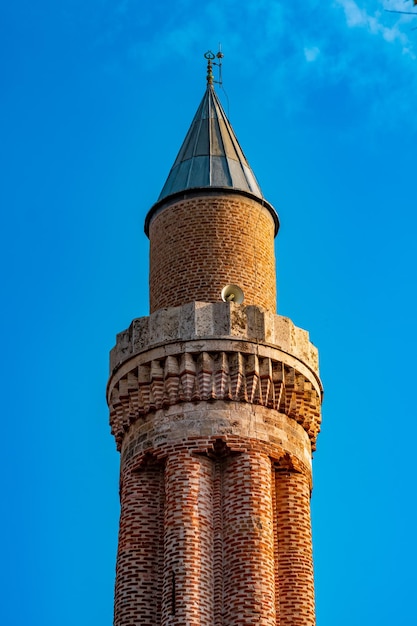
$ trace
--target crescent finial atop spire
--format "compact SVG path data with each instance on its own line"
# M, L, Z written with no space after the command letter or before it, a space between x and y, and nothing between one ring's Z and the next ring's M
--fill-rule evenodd
M207 51L204 56L207 60L207 85L212 86L214 81L213 74L212 62L215 57L214 53L210 51Z

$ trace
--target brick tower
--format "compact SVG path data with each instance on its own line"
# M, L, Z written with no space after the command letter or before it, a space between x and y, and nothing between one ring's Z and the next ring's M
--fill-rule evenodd
M319 428L322 391L316 348L309 342L308 333L276 313L276 279L273 241L280 225L274 208L265 200L213 88L212 55L208 54L207 89L161 193L145 220L145 231L150 240L150 316L133 320L129 328L119 334L111 356L111 372L107 392L111 425L121 456L120 498L121 508L115 595L115 626L311 626L315 623L311 528L310 520L311 458Z

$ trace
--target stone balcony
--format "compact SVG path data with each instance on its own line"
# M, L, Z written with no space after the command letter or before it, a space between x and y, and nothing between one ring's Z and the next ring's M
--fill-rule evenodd
M318 376L318 350L309 340L308 332L295 326L289 318L268 312L258 306L219 302L213 303L193 302L182 306L158 310L149 316L134 319L128 329L118 334L116 344L110 354L110 370L113 374L121 364L142 352L161 345L176 342L193 341L199 339L231 339L272 346L291 355L302 362Z

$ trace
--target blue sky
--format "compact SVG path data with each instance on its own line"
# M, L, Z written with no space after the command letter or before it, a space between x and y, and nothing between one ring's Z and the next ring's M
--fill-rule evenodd
M135 317L148 314L148 243L142 229L146 212L156 200L205 89L205 51L221 44L225 55L220 98L265 195L280 214L281 229L277 239L278 311L309 331L312 341L319 347L325 394L322 430L314 460L313 522L318 626L417 624L415 605L416 520L415 471L416 235L417 43L417 18L385 12L384 8L412 9L412 2L347 0L291 2L267 1L177 2L16 0L3 6L0 35L3 64L0 129L3 295L3 351L2 554L3 623L12 626L87 626L112 623L113 585L118 522L118 456L109 430L105 393L109 352L117 335Z

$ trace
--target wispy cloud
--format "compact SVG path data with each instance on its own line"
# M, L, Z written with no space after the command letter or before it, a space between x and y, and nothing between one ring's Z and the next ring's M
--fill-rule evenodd
M304 54L307 61L308 62L312 62L316 60L320 53L320 49L316 46L312 47L305 47L304 50Z
M174 12L169 2L148 3L145 8L130 0L120 0L119 3L105 5L114 12L108 14L105 23L108 33L101 31L103 45L118 45L119 62L133 63L149 76L157 69L176 67L180 63L190 63L207 48L222 42L227 61L231 58L248 83L267 84L271 99L288 100L288 114L303 106L308 107L310 94L314 99L317 89L326 90L343 83L343 92L362 107L364 117L373 121L386 118L393 120L392 107L414 113L413 104L417 98L417 79L415 53L417 34L412 33L407 16L386 13L378 0L336 0L332 3L323 3L318 0L307 0L303 3L285 3L279 0L250 0L242 4L239 0L225 0L221 4L214 0L196 5L193 0L177 0ZM386 0L386 8L403 6L403 0ZM408 98L403 96L408 89Z
M367 30L369 34L381 36L385 41L390 42L398 41L402 44L404 53L411 54L408 38L406 34L400 30L399 24L401 23L401 19L397 19L393 25L389 26L386 25L386 15L378 7L373 13L369 12L367 8L361 7L353 0L336 0L336 4L342 7L345 15L347 25L351 28L362 28Z

